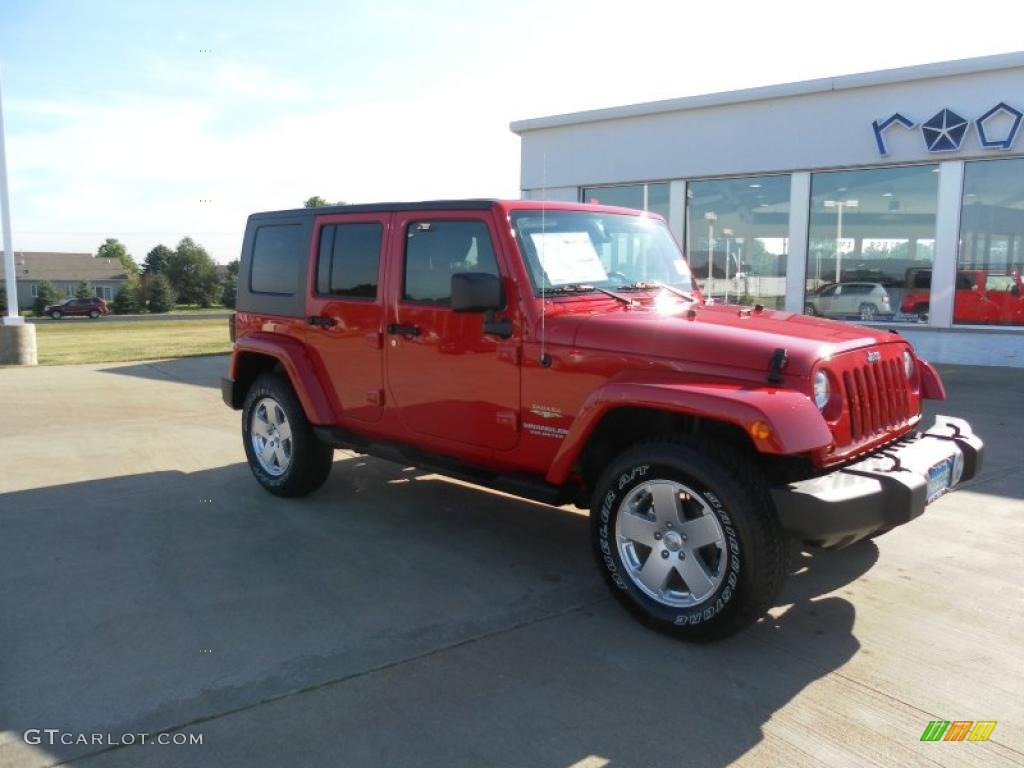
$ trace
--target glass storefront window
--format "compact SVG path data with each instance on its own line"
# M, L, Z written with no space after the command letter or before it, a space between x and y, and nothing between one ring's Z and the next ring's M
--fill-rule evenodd
M720 301L752 305L757 303L780 310L784 305L789 226L790 177L786 175L739 178L688 182L685 226L686 254L693 272L705 295Z
M812 177L811 202L805 307L806 314L853 320L917 321L927 317L934 246L939 167L931 165L864 170L814 173Z
M586 187L581 190L581 202L624 207L648 211L659 214L667 221L669 217L669 182L654 182L637 184L600 187Z
M965 166L957 279L954 303L954 324L995 324L1024 325L1024 286L1020 277L1024 268L1024 159L967 162Z

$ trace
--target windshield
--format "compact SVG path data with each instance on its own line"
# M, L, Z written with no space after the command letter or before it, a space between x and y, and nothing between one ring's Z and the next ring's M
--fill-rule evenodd
M572 288L584 290L602 288L609 289L652 288L661 283L688 292L694 288L689 268L662 220L639 216L585 211L549 211L531 210L513 212L511 218L514 234L528 266L535 293L540 294L543 281L544 291Z

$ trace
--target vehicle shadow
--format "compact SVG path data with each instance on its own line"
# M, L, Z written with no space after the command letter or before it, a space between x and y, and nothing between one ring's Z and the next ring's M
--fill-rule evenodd
M274 715L252 732L237 724L280 707L300 712L311 691L328 691L336 705L304 713L308 736L300 751L351 765L380 764L381 751L409 739L417 749L390 764L522 764L566 766L595 753L618 765L679 765L680 746L664 732L685 720L686 765L725 765L760 742L764 723L807 685L842 665L857 652L853 605L832 593L870 569L878 553L870 542L839 552L802 556L774 614L739 636L714 645L686 645L639 626L609 599L590 558L586 516L508 497L372 459L339 459L325 489L302 500L277 499L261 491L242 463L194 473L158 472L29 490L0 496L0 616L1 731L0 764L45 765L101 751L96 745L23 744L25 729L58 728L71 733L154 733L183 726L219 733L217 746L187 753L189 764L295 765L299 752L285 716ZM180 764L182 753L128 747L106 752L95 763L133 765ZM398 689L418 688L396 703L390 685L358 698L343 681L381 681L398 674ZM614 707L625 707L627 735L607 722L610 690ZM431 721L458 742L422 737ZM700 706L688 708L681 690L702 690ZM515 697L494 695L510 679L518 684ZM461 655L490 652L483 667ZM439 706L423 706L435 683ZM421 677L406 678L409 664L425 668Z
M129 364L112 364L108 367L99 369L103 373L188 384L196 386L220 389L221 377L227 375L228 355L209 355L160 360Z

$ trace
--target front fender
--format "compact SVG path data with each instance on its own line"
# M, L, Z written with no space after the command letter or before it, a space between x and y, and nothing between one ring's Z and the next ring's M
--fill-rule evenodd
M239 362L246 353L272 357L280 363L287 375L308 419L312 424L325 425L335 423L334 413L329 400L319 380L314 373L314 365L305 348L298 340L285 336L262 333L253 333L237 339L231 362L229 376L237 382Z
M921 379L921 397L924 399L945 400L947 396L945 388L938 373L932 365L919 358L918 363Z
M700 417L736 425L749 435L758 451L769 454L796 455L823 448L832 443L832 435L823 417L809 397L793 390L753 387L735 384L706 384L659 381L615 381L607 384L597 390L586 400L571 427L546 476L548 482L559 485L565 482L575 462L590 436L605 414L618 407L638 407ZM769 424L770 434L766 437L758 438L751 434L751 426L759 421Z

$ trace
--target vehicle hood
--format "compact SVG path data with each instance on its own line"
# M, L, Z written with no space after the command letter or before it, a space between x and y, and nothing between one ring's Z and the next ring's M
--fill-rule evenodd
M787 351L786 375L807 376L816 361L850 350L884 343L905 342L898 334L857 325L781 311L725 305L682 305L668 312L619 307L590 315L577 326L574 343L577 348L620 352L648 357L667 358L691 363L740 368L763 372L769 370L771 358L779 347Z

